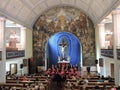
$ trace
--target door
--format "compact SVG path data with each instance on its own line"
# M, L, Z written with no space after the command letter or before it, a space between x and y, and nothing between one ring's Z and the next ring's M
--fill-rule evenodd
M17 74L17 64L16 63L12 63L11 65L10 63L10 73L13 74Z
M115 78L114 77L114 65L115 64L111 63L111 77Z

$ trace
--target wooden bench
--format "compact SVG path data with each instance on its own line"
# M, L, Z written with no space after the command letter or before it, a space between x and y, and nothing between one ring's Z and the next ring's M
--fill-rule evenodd
M18 90L22 90L23 86L23 84L11 83L0 83L0 87L7 88L9 89L10 88L14 87Z

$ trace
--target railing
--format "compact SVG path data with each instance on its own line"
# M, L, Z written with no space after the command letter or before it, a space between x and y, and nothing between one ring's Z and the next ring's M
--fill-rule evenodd
M113 49L101 49L101 55L104 56L112 58L114 58L113 51Z
M113 51L113 49L101 49L101 55L104 56L112 58L114 58ZM117 49L117 59L120 59L120 49Z
M24 57L25 55L25 50L18 50L14 51L6 51L6 59L16 58L20 57Z
M117 59L120 59L120 49L117 49Z

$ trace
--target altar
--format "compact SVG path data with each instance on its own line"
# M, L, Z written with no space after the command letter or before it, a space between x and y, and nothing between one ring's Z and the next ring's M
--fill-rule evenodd
M64 61L58 61L58 65L59 67L66 66L67 67L69 65L70 61L62 60Z

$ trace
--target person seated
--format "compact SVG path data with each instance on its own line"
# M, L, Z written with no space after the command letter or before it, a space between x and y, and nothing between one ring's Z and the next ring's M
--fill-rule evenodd
M70 69L69 75L74 75L74 70L72 66Z
M102 90L106 90L107 89L106 84L104 84Z
M62 68L61 72L60 73L61 77L64 77L65 73L64 69Z
M39 87L40 85L39 89L41 90L45 90L45 88L42 82L41 84L40 82Z
M75 67L78 71L78 65L76 63Z
M102 82L104 81L100 78L99 77L98 82Z
M109 74L106 78L107 80L111 79L111 76Z
M115 81L111 78L113 77L108 77L108 81L110 82L114 82Z
M97 84L94 88L94 90L101 90L101 89Z
M74 76L78 78L79 76L79 71L75 69L74 73L75 71Z
M68 87L66 88L71 88L72 86L71 82L69 81L68 81L66 86Z
M60 71L58 67L57 66L55 73L58 74L59 72Z
M55 66L53 64L52 67L52 71L55 70Z
M116 90L116 87L115 86L111 86L111 89L109 90Z
M83 81L84 83L84 84L88 85L88 79L86 78L85 77Z
M75 80L76 80L76 78L73 74L72 79Z
M55 73L55 71L53 71L52 70L51 75L54 75Z
M87 78L83 78L83 83L82 90L86 90L87 84L88 86L88 82Z
M104 83L108 83L109 81L108 80L104 80Z
M30 78L26 78L28 77L24 75L22 79L22 81L28 81L29 79Z
M39 84L37 83L35 83L35 90L38 90L39 86Z
M51 79L54 79L55 71L52 71L51 74Z
M101 78L103 80L106 78L102 75Z
M49 74L50 76L51 70L49 67L48 69L45 73L45 75L48 75Z
M65 69L65 70L66 75L70 74L69 73L68 69Z

